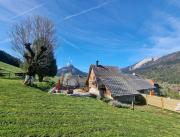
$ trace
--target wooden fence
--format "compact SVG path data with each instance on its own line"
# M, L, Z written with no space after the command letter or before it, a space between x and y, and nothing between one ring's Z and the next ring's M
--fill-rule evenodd
M19 73L5 72L0 72L0 77L14 78L16 77L17 78L25 78L26 73Z
M145 97L147 105L151 105L153 106L160 107L160 108L169 110L180 113L180 100L178 100L167 98L155 96L143 94L141 94Z

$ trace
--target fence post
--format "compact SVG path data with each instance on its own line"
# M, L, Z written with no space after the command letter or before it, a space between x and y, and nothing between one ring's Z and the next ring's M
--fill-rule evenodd
M163 97L161 97L161 99L162 109L164 109L164 104Z
M132 101L132 110L134 110L134 101Z
M146 93L146 104L148 107L148 95Z

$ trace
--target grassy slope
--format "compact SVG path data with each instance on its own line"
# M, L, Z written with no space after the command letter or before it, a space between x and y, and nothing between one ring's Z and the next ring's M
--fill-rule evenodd
M23 72L22 69L19 68L8 64L4 63L0 61L0 70L3 70L3 72L9 72L14 73L19 72Z
M137 110L133 111L129 109L125 109L115 108L95 99L71 97L59 95L50 95L45 92L29 87L23 86L21 82L16 80L8 80L0 79L0 136L23 136L27 135L36 136L64 136L93 136L91 137L98 136L131 136L144 137L151 136L172 137L170 136L179 137L180 135L180 115L178 114L167 111L162 111L158 109L151 107L149 109L141 110Z

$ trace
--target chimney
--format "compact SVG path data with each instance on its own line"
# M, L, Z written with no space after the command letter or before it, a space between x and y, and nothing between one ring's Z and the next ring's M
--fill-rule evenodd
M99 65L99 61L97 59L96 64L97 68Z

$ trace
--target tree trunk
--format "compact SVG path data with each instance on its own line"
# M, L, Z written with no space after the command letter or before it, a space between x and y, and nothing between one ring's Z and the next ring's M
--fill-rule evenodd
M39 82L43 82L43 80L44 76L40 75L38 76L39 78Z
M26 75L25 77L24 84L27 85L33 85L34 81L34 76L32 76Z

